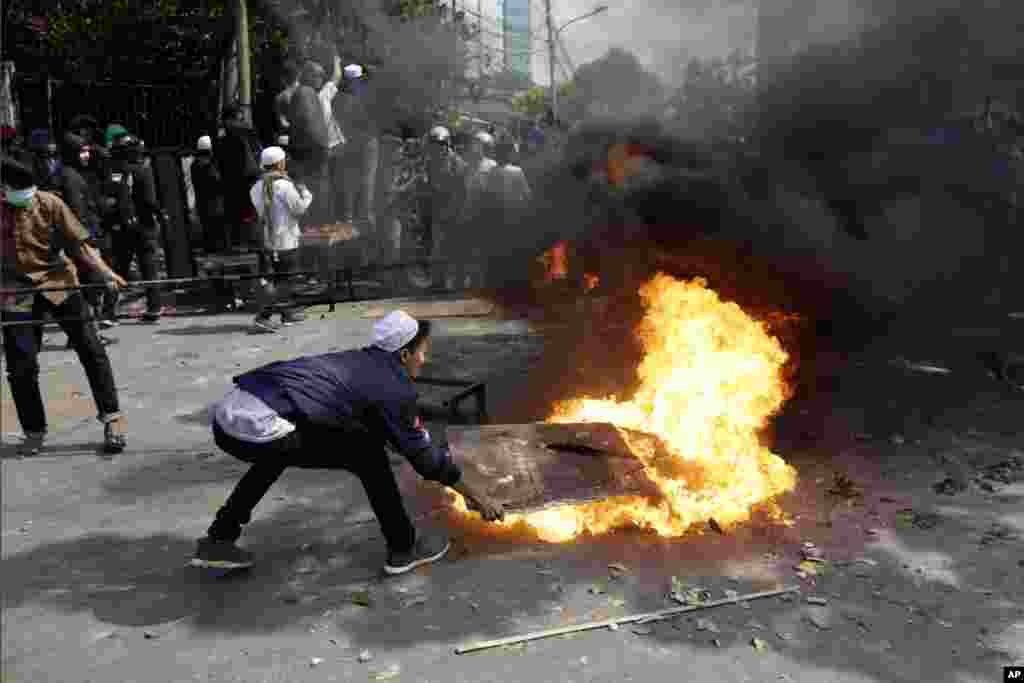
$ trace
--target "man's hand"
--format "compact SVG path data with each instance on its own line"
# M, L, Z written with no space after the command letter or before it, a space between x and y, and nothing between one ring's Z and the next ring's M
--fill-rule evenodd
M112 271L110 271L107 281L108 289L115 291L128 286L127 282L123 277Z
M487 521L496 521L504 518L504 511L502 505L474 487L469 485L463 480L450 487L465 498L468 508L477 512Z

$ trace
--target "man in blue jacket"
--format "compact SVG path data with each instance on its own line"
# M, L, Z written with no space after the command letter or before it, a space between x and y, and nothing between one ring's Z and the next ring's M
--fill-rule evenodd
M252 555L234 545L255 507L287 467L346 469L360 478L388 545L388 557L384 571L395 576L444 557L450 545L446 536L418 533L408 516L384 445L388 442L406 458L423 478L442 483L463 495L470 506L490 522L504 516L501 506L463 480L460 468L453 462L446 446L434 444L416 413L417 394L412 381L425 362L430 343L430 321L417 321L403 311L395 311L374 325L372 346L362 349L305 357L271 364L234 377L236 388L211 408L214 440L223 451L252 465L236 487L199 543L193 566L226 569L251 567Z

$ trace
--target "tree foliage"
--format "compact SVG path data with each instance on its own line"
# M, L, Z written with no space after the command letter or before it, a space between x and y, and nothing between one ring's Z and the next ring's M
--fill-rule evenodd
M602 57L579 68L573 81L571 94L560 106L560 117L569 120L578 120L595 113L603 113L613 115L630 115L648 112L661 104L665 96L664 86L654 74L645 69L633 54L621 48L613 48Z
M670 103L673 113L669 124L687 137L706 139L740 138L748 136L753 128L756 91L756 58L736 51L726 57L707 60L692 59L687 65L684 83L675 93Z

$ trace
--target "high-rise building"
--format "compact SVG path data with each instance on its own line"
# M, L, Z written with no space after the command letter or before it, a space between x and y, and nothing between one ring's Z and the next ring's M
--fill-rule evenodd
M506 69L526 79L531 79L531 0L498 0L498 15L501 22L503 37L503 50Z

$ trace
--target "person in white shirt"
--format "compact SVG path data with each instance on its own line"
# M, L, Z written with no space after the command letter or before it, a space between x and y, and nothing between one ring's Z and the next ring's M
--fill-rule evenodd
M332 77L325 82L318 92L318 96L323 110L328 132L328 173L330 192L326 199L327 207L327 215L333 220L339 219L341 210L340 189L344 171L343 156L346 140L334 111L334 101L339 92L339 88L344 74L340 57L336 55L334 59L334 66Z
M521 263L517 258L509 258L516 251L522 249L521 242L517 237L522 234L522 226L527 224L527 214L533 195L523 169L518 165L519 154L513 141L506 140L497 144L495 154L497 166L489 172L481 201L482 207L475 227L469 234L470 243L487 244L487 249L482 258L483 270L480 274L481 286L485 285L489 275L496 283L506 279L510 274L500 272L501 267L514 262Z
M487 203L486 196L489 176L497 166L497 162L493 159L495 144L493 136L486 132L479 132L472 137L467 152L466 159L468 166L466 178L466 196L457 239L458 244L451 250L453 263L449 271L446 284L448 289L468 287L472 285L473 278L469 271L479 269L470 266L471 263L479 264L481 260L480 240L481 220Z
M287 274L298 270L299 241L301 233L298 220L309 208L313 199L312 193L303 185L297 184L287 175L287 155L281 147L269 147L261 153L262 178L251 188L250 197L258 215L262 234L260 261L261 273ZM265 302L253 325L261 331L275 332L279 329L272 321L272 305L290 291L288 280L281 280L276 288L271 282L265 285ZM280 312L283 326L301 322L304 318L301 312L295 309L286 309Z

